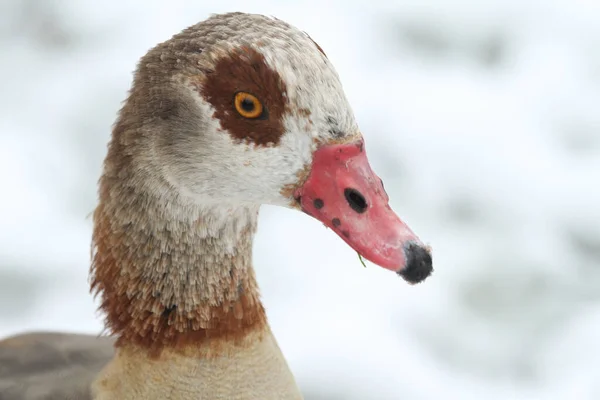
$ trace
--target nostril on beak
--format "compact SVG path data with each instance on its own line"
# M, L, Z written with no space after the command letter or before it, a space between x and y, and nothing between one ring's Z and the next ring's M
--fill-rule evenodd
M344 191L345 198L352 209L358 213L364 213L367 208L367 203L365 198L360 192L355 189L351 188L346 188Z
M397 272L403 279L412 284L419 283L428 277L433 272L432 262L432 258L429 250L421 245L414 243L409 243L404 249L406 260L406 267L403 269Z

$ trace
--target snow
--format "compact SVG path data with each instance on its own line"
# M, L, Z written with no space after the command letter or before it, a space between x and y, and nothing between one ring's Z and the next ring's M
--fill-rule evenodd
M365 137L370 160L385 182L393 207L434 250L435 275L423 284L413 287L373 264L364 269L353 252L324 225L294 211L263 207L255 249L255 263L271 325L307 399L563 399L599 399L600 387L600 201L600 4L596 1L487 1L443 0L295 2L231 1L211 7L195 0L108 2L47 0L25 2L5 0L0 7L0 182L0 337L32 328L98 333L103 327L87 285L92 212L96 198L96 183L113 119L127 90L136 61L149 47L215 12L238 10L276 15L310 33L336 65Z

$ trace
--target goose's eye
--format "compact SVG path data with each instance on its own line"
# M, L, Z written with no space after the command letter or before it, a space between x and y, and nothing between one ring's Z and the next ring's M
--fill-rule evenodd
M263 114L263 106L256 96L246 92L236 92L234 99L234 104L237 111L240 115L246 118L253 119L260 118Z

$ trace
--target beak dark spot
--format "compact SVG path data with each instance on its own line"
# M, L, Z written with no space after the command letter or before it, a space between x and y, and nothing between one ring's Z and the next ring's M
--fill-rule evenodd
M404 250L407 262L405 268L397 272L403 279L412 284L415 284L421 282L431 275L433 270L432 263L432 258L429 250L424 247L411 242Z
M351 188L346 188L344 191L345 198L352 209L358 213L364 213L367 208L367 202L365 198L358 190Z

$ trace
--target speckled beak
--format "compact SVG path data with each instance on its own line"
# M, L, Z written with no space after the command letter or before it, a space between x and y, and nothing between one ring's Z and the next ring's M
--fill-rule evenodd
M333 230L360 255L377 265L396 272L410 283L417 283L428 277L432 271L432 260L430 251L413 232L394 212L388 204L389 199L384 189L382 181L371 169L364 147L364 142L361 140L355 143L343 144L323 145L315 152L310 172L306 182L295 192L295 197L299 202L303 211L317 219Z

